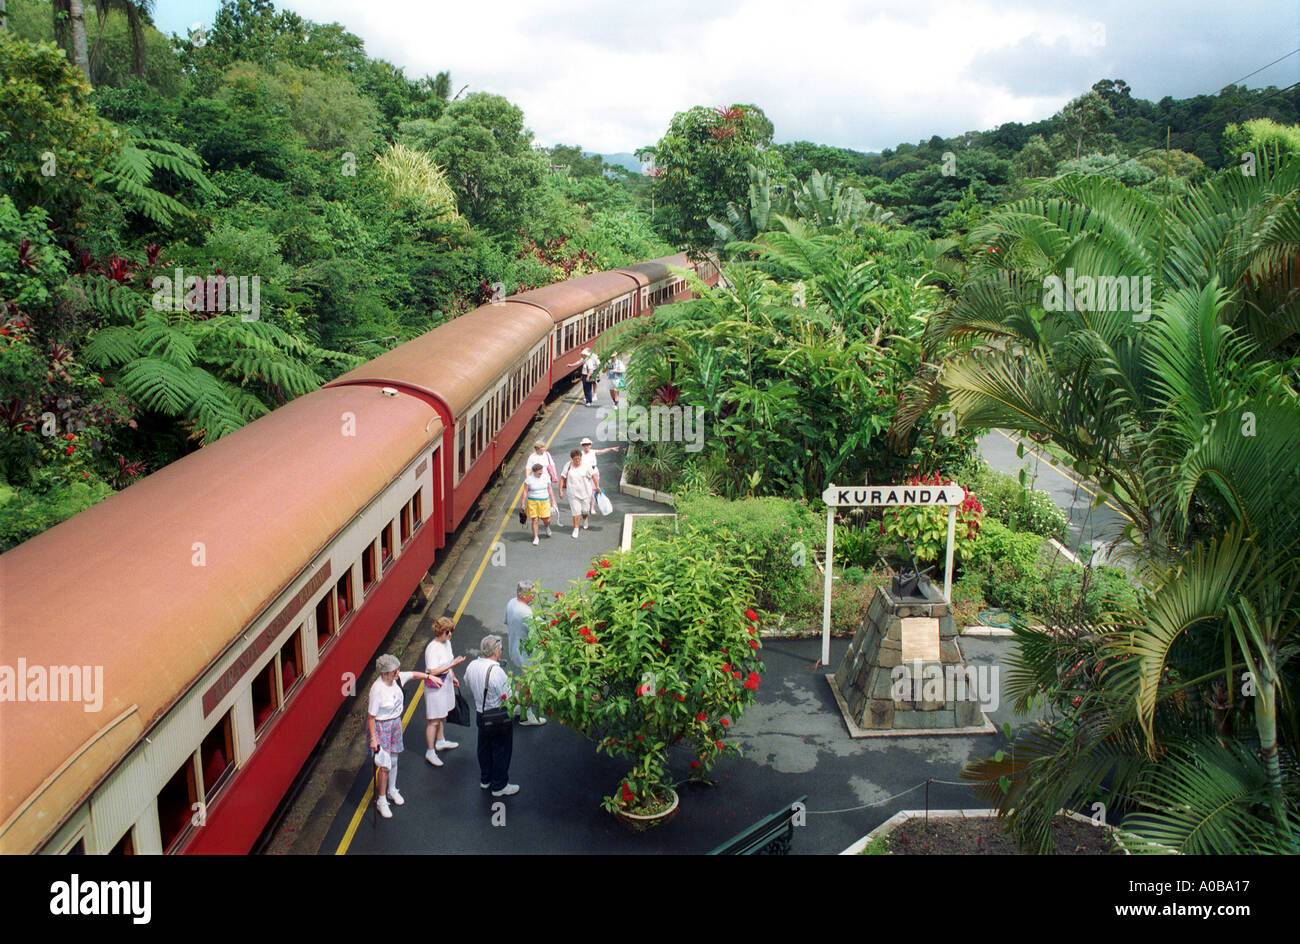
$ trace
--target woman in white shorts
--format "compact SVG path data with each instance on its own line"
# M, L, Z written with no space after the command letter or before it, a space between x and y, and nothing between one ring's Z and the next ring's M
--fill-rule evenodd
M437 756L437 750L449 750L457 747L459 743L445 739L445 718L455 705L454 688L460 684L452 669L464 661L464 657L453 657L451 642L451 637L454 626L452 620L444 616L437 619L433 625L434 639L426 646L425 657L426 672L440 681L440 685L435 687L426 683L425 690L427 761L434 766L443 766L443 761Z
M571 458L561 474L560 481L560 494L562 499L567 488L574 528L572 534L573 539L578 539L580 525L589 512L591 503L598 485L598 474L594 466L583 462L583 451L576 449L571 452Z

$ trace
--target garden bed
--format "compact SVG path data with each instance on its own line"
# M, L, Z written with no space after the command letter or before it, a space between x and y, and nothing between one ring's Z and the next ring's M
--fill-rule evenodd
M897 814L846 852L857 854L922 855L1020 855L1013 835L1003 831L1004 823L990 810L931 810L927 816L924 811L912 810ZM1052 825L1053 853L1060 855L1117 855L1125 853L1107 827L1095 825L1086 817L1070 813L1062 813L1055 818Z

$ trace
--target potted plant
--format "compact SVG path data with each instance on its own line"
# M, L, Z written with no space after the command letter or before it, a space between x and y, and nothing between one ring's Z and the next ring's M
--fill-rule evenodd
M607 810L645 826L672 816L678 801L669 770L669 748L679 744L690 746L690 778L703 781L721 755L739 751L727 742L728 732L754 698L763 671L757 614L749 604L755 576L750 552L734 543L689 532L642 540L630 551L595 559L585 582L547 596L536 608L525 648L535 659L516 686L517 705L544 712L592 740L598 751L630 759L630 771L603 804Z

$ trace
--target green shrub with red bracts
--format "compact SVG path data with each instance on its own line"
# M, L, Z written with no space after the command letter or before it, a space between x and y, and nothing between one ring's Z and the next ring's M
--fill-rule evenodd
M690 748L689 776L702 780L722 755L739 753L727 736L756 694L764 669L760 659L759 616L751 606L756 577L751 553L732 542L686 534L646 539L630 551L597 559L581 585L539 598L525 648L535 659L516 687L515 703L545 713L592 740L600 752L627 756L633 762L628 775L603 805L611 811L648 812L663 807L670 796L669 749L678 743Z

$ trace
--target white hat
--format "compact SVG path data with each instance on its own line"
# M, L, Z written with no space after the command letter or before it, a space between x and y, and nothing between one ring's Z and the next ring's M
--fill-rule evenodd
M589 348L585 348L583 349L582 349L581 353L585 355L590 353L590 349Z
M580 445L592 445L592 439L584 437L580 442Z

